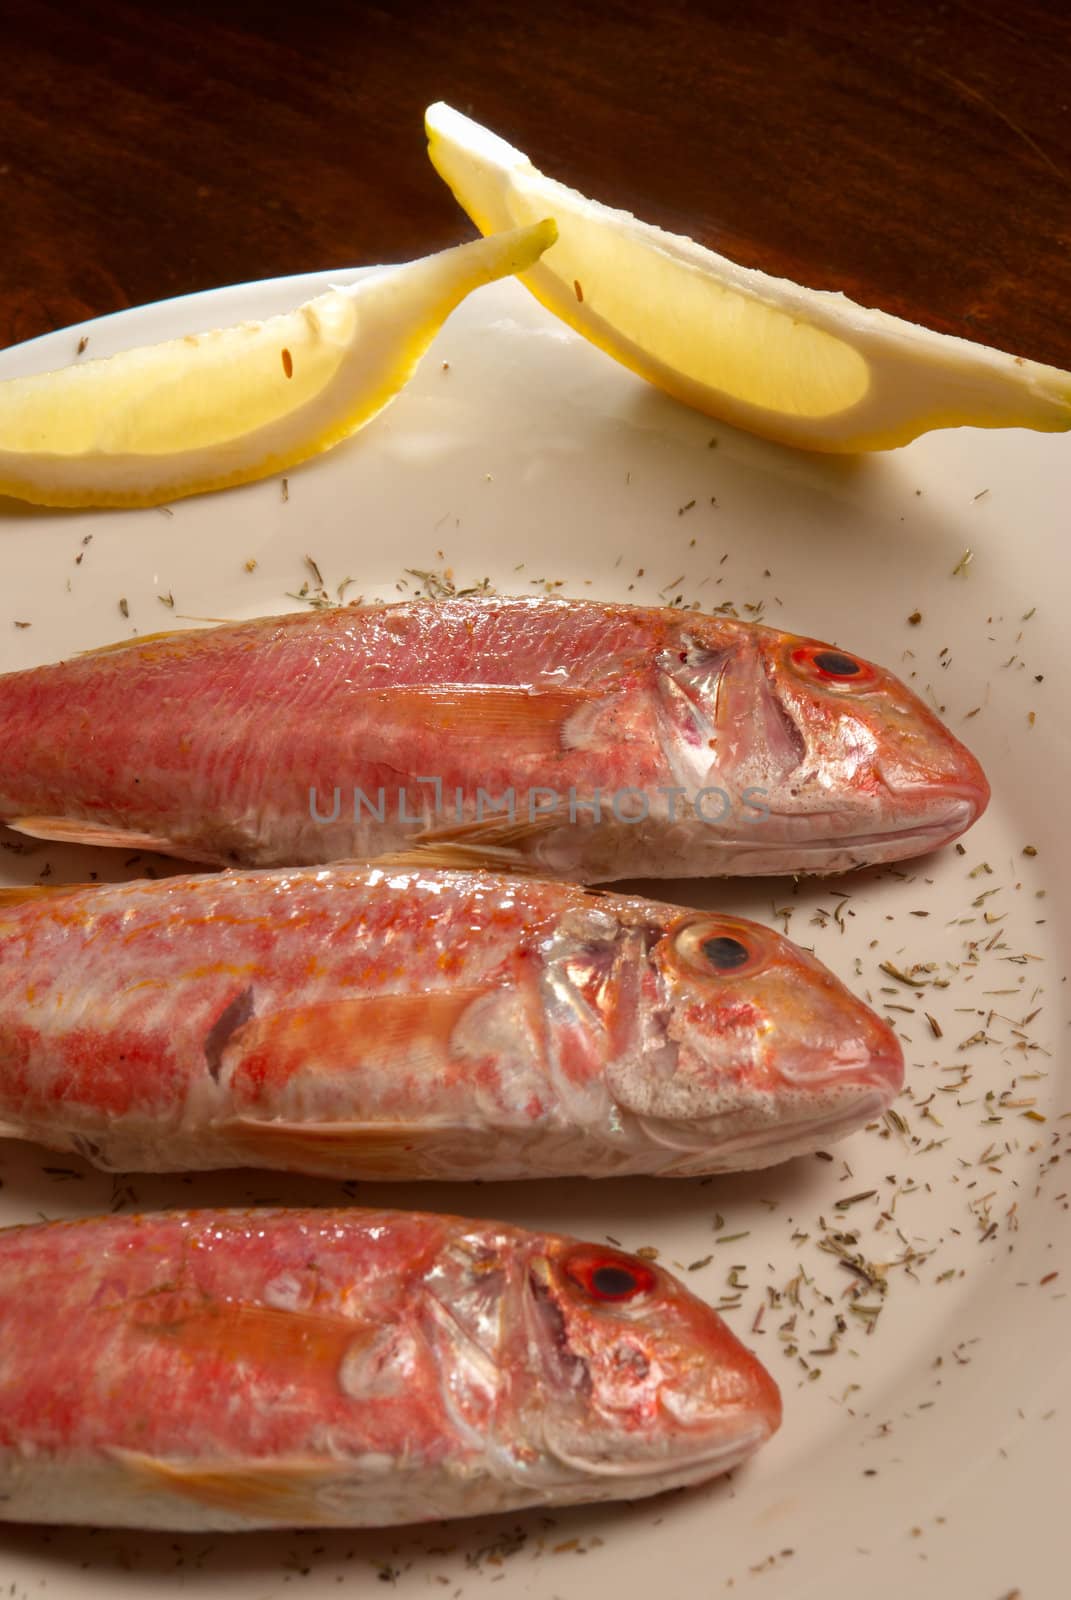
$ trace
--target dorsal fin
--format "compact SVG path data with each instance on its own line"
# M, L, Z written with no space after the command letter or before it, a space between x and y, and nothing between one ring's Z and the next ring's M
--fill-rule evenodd
M136 635L75 653L77 658L83 658L114 653L144 645L186 637L187 634L208 631L204 629L168 629L145 634Z
M41 884L0 886L0 908L11 907L64 895L90 888L100 888L101 884L74 883L76 884Z

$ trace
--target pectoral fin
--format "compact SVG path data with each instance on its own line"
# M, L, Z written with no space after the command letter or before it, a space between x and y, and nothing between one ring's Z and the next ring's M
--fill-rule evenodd
M450 1058L450 1038L466 1010L489 992L487 988L464 987L440 992L363 996L282 1010L249 1020L230 1033L218 1051L213 1076L227 1080L236 1106L268 1102L298 1073L353 1074L349 1091L356 1101L360 1091L360 1068L386 1064L413 1065L422 1058L444 1065ZM205 1044L210 1066L218 1022Z
M384 719L395 725L402 723L463 738L520 741L528 748L537 745L560 750L566 723L575 712L592 704L599 697L594 690L563 686L533 687L494 685L445 684L431 687L415 686L384 690L371 697L382 707Z
M200 1505L257 1521L292 1525L327 1525L336 1520L320 1500L319 1490L344 1476L338 1464L303 1458L287 1458L269 1461L234 1460L209 1464L199 1461L173 1461L136 1451L114 1448L109 1453L145 1491L169 1492Z
M172 1342L187 1359L199 1354L243 1364L250 1370L281 1369L294 1383L335 1385L342 1361L353 1348L367 1342L376 1330L339 1315L232 1300L214 1301L176 1291L169 1293L153 1292L132 1303L129 1313L129 1328L138 1335Z

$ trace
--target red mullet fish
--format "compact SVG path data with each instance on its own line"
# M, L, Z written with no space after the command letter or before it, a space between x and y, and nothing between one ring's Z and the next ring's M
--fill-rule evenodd
M560 1175L695 1174L765 1166L818 1147L881 1114L901 1087L904 1061L893 1031L813 957L773 931L742 919L523 877L427 868L343 867L234 873L68 888L0 891L0 1132L80 1154L106 1169L159 1171L254 1165L349 1178L510 1178Z
M377 1526L544 1505L644 1496L710 1478L739 1464L777 1430L782 1409L776 1384L715 1313L665 1271L616 1250L498 1224L439 1216L363 1210L258 1210L173 1213L27 1226L0 1231L0 1519L220 1531L282 1526Z
M912 692L885 670L837 648L759 625L684 611L570 600L501 598L361 606L136 639L62 663L0 677L0 819L33 836L157 850L210 864L268 866L373 858L418 847L431 864L495 866L590 882L630 876L665 877L835 871L918 854L957 837L982 813L990 792L977 762Z

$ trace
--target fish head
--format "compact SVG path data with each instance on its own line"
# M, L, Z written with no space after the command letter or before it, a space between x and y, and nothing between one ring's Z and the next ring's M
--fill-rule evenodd
M725 820L712 816L744 851L785 850L785 870L819 870L898 858L952 841L976 821L988 803L990 788L978 761L921 700L890 672L847 649L765 627L740 625L730 644L704 648L699 640L674 668L676 697L690 700L692 738L697 713L704 719L699 744L706 759L697 776L706 786L721 786L734 802ZM775 859L762 870L779 870Z
M836 822L875 840L888 833L916 849L947 842L958 836L982 814L989 800L989 785L977 760L927 706L892 673L855 654L813 640L790 635L766 635L761 644L764 673L783 712L799 731L805 752L795 782L789 782L787 799L804 802L803 816L821 816L827 799L844 807Z
M736 1466L779 1427L782 1404L776 1384L754 1356L743 1347L716 1313L655 1264L612 1248L557 1237L544 1239L527 1264L527 1341L533 1390L539 1402L527 1425L546 1463L583 1485L586 1499L599 1496L595 1485L603 1479L606 1495L637 1495L707 1478Z
M606 1077L617 1107L635 1117L644 1137L667 1149L667 1170L680 1174L766 1166L814 1149L882 1114L903 1085L903 1054L893 1030L814 957L774 931L739 917L696 912L671 920L650 952L647 991L633 1007L628 1041L621 1040Z

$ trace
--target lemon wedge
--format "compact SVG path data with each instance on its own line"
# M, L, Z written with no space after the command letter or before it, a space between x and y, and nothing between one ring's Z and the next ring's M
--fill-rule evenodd
M933 331L854 303L841 294L808 289L739 265L695 243L593 201L538 172L525 155L485 128L440 102L425 112L430 159L482 233L552 214L558 225L558 241L521 279L540 302L606 353L679 399L704 412L780 442L813 450L851 452L899 447L929 429L964 425L1064 430L1071 428L1071 374Z
M147 506L268 476L333 447L374 417L403 387L446 317L467 294L485 283L529 267L556 238L554 222L544 220L363 277L350 286L330 290L285 315L136 349L58 371L0 382L0 494L52 507Z

